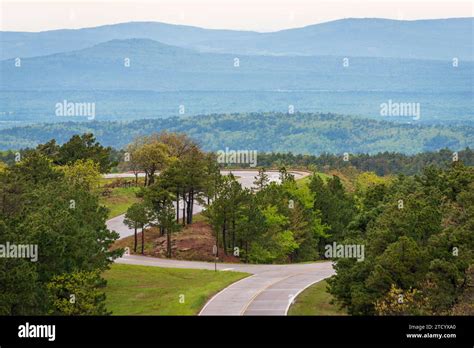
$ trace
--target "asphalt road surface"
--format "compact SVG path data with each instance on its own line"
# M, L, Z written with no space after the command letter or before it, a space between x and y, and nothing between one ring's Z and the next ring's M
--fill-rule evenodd
M298 294L310 285L329 277L335 273L331 261L314 263L282 265L258 265L217 263L217 271L238 271L252 274L252 275L230 285L211 298L198 315L286 315L291 304ZM117 263L175 268L198 269L214 270L214 263L164 259L134 255L129 255L116 260ZM123 222L124 214L107 221L108 228L119 233L121 238L134 234ZM243 187L252 187L256 171L232 171ZM134 177L133 174L123 173L119 174L107 174L107 178L115 178ZM279 172L267 172L271 181L278 182ZM292 172L297 180L309 174L304 172ZM195 205L194 213L202 212L202 206ZM222 174L226 174L230 171L222 171Z
M248 277L234 283L221 291L209 300L198 315L286 315L291 304L298 294L310 285L329 277L335 273L332 266L332 262L319 262L315 263L276 265L257 265L217 263L217 271L238 271L253 274ZM115 262L125 264L153 266L159 267L214 270L214 263L164 259L134 255L129 255L116 260Z
M126 214L122 214L107 221L107 229L115 231L120 234L120 239L134 234L134 230L125 225L123 221ZM232 172L236 176L238 180L244 188L249 188L253 187L254 178L257 174L257 171L243 170L237 170L229 171L225 170L220 173L224 175ZM113 174L108 174L104 175L104 178L133 178L135 177L133 173L115 173ZM279 182L279 173L276 171L267 171L267 173L271 182ZM306 172L289 171L295 176L295 179L299 179L310 174ZM198 204L194 204L193 211L194 214L199 214L204 208ZM142 173L138 176L144 176ZM181 202L181 208L183 203Z

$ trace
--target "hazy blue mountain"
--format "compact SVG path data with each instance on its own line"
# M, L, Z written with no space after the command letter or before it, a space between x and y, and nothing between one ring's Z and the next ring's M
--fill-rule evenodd
M200 143L204 149L212 151L229 149L234 150L248 150L318 154L323 152L338 153L373 153L389 151L411 154L426 151L435 151L447 147L454 151L474 146L474 127L436 126L427 126L411 124L403 124L330 114L298 113L291 115L283 113L250 113L185 117L150 120L140 120L129 122L75 122L31 125L31 126L0 130L0 149L16 149L35 146L54 138L60 143L68 140L72 135L87 132L93 132L102 144L118 148L122 148L136 137L164 130L186 133Z
M344 19L305 27L298 29L292 29L266 34L256 42L257 46L280 54L328 55L350 56L395 57L425 59L449 59L456 58L474 60L473 42L474 18L470 18L425 20L405 21L382 19Z
M153 22L133 22L73 30L54 30L35 33L21 32L0 32L0 59L38 56L87 48L99 43L117 39L143 38L152 39L170 45L196 49L200 51L239 54L262 55L310 55L361 56L428 59L450 59L457 57L462 60L474 60L472 35L474 18L463 18L405 21L367 18L365 19L345 19L269 33L260 33L248 31L218 30Z
M366 58L358 57L350 58L346 68L343 64L343 57L283 56L254 56L238 55L239 67L235 66L235 56L228 54L200 53L193 50L171 46L147 39L129 39L127 40L114 40L81 50L39 57L22 59L21 67L16 67L13 59L1 61L0 66L2 77L0 84L1 90L114 90L201 91L244 90L248 91L267 90L275 91L280 90L323 90L378 91L382 90L399 91L436 91L456 92L471 91L474 62L465 62L455 69L449 61L427 61L387 58ZM126 59L130 59L130 67L125 66Z
M250 37L260 35L255 32L205 29L196 27L155 22L131 22L81 29L65 29L37 32L16 32L0 31L0 41L2 48L1 59L20 57L30 57L70 51L90 47L99 43L119 39L144 38L156 40L170 45L196 47L203 41L237 40L238 39L245 40Z
M0 128L34 122L53 122L66 120L55 116L55 104L64 101L97 103L97 120L123 120L177 116L179 104L185 106L185 115L237 112L287 111L292 104L297 112L331 112L380 118L380 104L390 100L403 103L421 103L421 121L472 120L473 112L472 91L474 72L474 62L461 62L457 68L448 61L351 57L347 68L343 66L343 57L283 56L255 56L239 55L239 67L234 66L235 55L198 52L194 50L167 45L148 39L128 39L105 42L86 49L40 57L24 58L18 68L13 59L0 61ZM125 58L130 58L130 67L124 66ZM411 121L405 117L402 122Z

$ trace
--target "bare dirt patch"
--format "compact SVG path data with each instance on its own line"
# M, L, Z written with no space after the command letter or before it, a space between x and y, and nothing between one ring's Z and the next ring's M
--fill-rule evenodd
M215 242L215 237L209 224L203 221L199 221L187 226L180 231L172 235L171 240L172 258L180 260L205 261L211 262L215 260L212 251ZM167 244L166 236L161 236L158 228L149 228L145 230L145 246L144 255L163 258L166 258ZM112 249L129 247L132 254L141 254L141 232L138 232L137 253L134 252L134 235L119 240L114 243ZM224 255L223 249L219 248L219 262L238 263L240 260L232 255Z

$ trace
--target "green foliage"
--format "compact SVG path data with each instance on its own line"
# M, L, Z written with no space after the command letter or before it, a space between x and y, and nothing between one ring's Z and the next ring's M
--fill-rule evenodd
M164 169L168 164L171 160L168 147L164 144L160 142L155 139L150 137L150 138L145 139L143 144L130 154L133 159L138 163L140 169L144 171L148 180L145 182L149 185L154 183L156 171Z
M286 229L289 225L289 219L281 213L280 215L276 206L268 206L262 210L265 221L265 231L258 240L259 241L252 244L253 253L249 255L250 262L261 263L285 262L290 254L299 246L295 241L293 233Z
M55 315L104 315L109 314L105 307L105 295L101 288L105 288L105 280L102 279L98 271L88 272L76 272L54 276L47 285L48 294L51 307L48 314Z
M408 315L406 314L415 315L426 315L430 313L426 309L426 299L423 295L422 292L416 289L410 289L405 291L392 285L390 290L383 299L376 302L376 310L379 315Z
M78 186L86 190L90 191L95 190L98 188L101 176L100 171L99 163L92 161L94 160L89 159L85 160L81 159L70 164L66 165L61 168L63 170L65 178L71 186Z
M57 145L54 139L44 144L37 145L37 151L38 151L54 161L55 164L64 165L72 164L79 160L91 160L97 163L99 166L101 173L108 173L114 164L110 158L111 152L111 148L105 148L100 144L96 140L92 133L86 133L82 135L74 135L65 143L61 146Z
M389 170L393 173L406 162L402 154L415 154L425 151L431 152L447 148L457 151L474 146L474 127L467 125L454 125L450 126L414 124L410 125L370 119L329 114L313 113L296 113L289 116L285 113L270 112L262 113L218 114L188 117L172 117L161 119L150 119L127 122L103 122L38 124L20 128L0 130L0 149L17 149L34 146L54 138L59 142L66 142L73 134L93 133L101 143L119 149L124 147L137 137L143 137L153 132L164 130L171 132L184 133L201 144L204 151L221 151L225 146L236 149L253 149L258 151L258 163L262 166L297 166L285 159L295 159L298 163L312 162L318 166L331 165L335 163L346 166L352 164L364 171L373 171L380 175L382 171ZM290 152L297 155L280 155L281 162L271 161L262 155L264 152L285 153ZM351 154L349 161L344 163L342 154L349 150ZM422 167L419 162L406 170L419 171ZM428 155L424 155L422 159L425 165L433 159ZM316 162L310 155L322 155ZM375 158L368 158L370 154L381 153ZM353 153L362 155L353 158Z
M453 162L454 149L445 148L436 152L426 151L410 155L404 154L399 151L395 152L389 152L385 150L377 153L351 153L347 162L342 155L329 153L323 153L319 155L299 154L294 152L268 153L263 153L259 152L258 159L259 165L267 167L279 167L282 163L287 166L295 168L306 168L310 169L313 165L321 170L339 169L337 170L353 167L362 172L372 172L379 176L394 175L403 174L408 175L421 174L426 167L430 165L435 165L442 168L448 168ZM457 151L458 157L465 165L474 166L474 151L469 148L464 148L466 149Z
M264 168L260 168L258 172L258 174L255 178L255 181L252 183L255 185L258 190L260 190L264 189L267 184L268 186L269 180L268 173L267 175Z
M172 194L161 186L159 182L149 187L145 194L145 201L149 208L150 213L148 218L152 223L156 222L163 234L166 234L167 238L167 256L171 259L171 234L179 230L180 226L176 221L175 214L175 210L173 203L174 198Z
M147 208L149 207L143 203L135 203L129 207L125 215L124 222L128 227L133 228L142 227L149 223L150 219L150 214Z
M222 177L218 184L215 197L204 212L213 228L219 243L223 246L224 251L239 249L243 260L254 263L279 263L316 260L320 257L318 242L321 238L327 237L326 232L328 227L321 222L320 213L313 210L313 200L309 191L305 188L300 186L289 176L282 171L283 179L283 184L269 183L262 169L256 178L255 184L260 187L256 193L242 189L240 185L232 175Z
M350 314L362 315L381 314L449 314L451 310L467 287L467 271L474 261L474 239L472 235L474 223L474 216L472 207L474 203L474 169L455 162L449 169L441 170L434 167L427 167L422 176L410 177L401 176L392 182L375 184L362 195L363 204L354 220L350 225L350 238L343 239L340 243L356 240L365 246L366 253L364 261L359 262L349 259L339 259L336 266L337 275L329 280L330 290L340 305L346 308ZM393 303L394 297L403 293L411 299L403 305Z
M137 252L137 229L141 228L142 232L141 234L142 240L142 244L141 253L144 254L144 229L146 225L150 223L153 219L152 213L150 207L145 203L139 202L141 203L135 203L130 206L127 211L124 218L124 224L130 228L134 228L134 252Z
M36 284L38 280L38 274L36 270L35 264L26 259L13 259L2 258L0 261L0 315L31 314L36 314L35 308L39 300L39 295L37 292ZM15 231L7 227L6 222L0 218L0 244L5 244L6 241L11 241L15 240L20 241L23 236L16 235Z
M0 233L0 244L30 244L38 246L38 262L31 262L25 259L0 259L0 307L3 315L18 315L29 314L40 315L48 313L50 309L46 286L55 276L80 271L105 270L111 262L121 252L108 250L118 235L107 230L105 223L107 216L107 210L100 206L97 195L80 185L73 185L65 177L63 171L54 166L51 160L37 151L24 154L21 161L0 174L0 229L5 233Z
M314 201L313 206L315 211L321 214L321 220L323 224L328 226L327 237L320 240L320 248L324 244L331 243L337 240L341 240L347 233L347 228L355 213L355 206L353 198L347 194L339 178L334 176L325 181L317 174L312 175L309 187L314 197Z
M449 314L468 288L467 271L474 261L474 170L460 162L437 166L427 166L418 175L378 176L380 171L363 172L351 171L352 187L335 175L323 177L316 172L304 183L296 182L283 165L287 160L320 166L324 161L342 169L355 169L338 162L337 156L325 155L319 157L267 154L266 161L278 161L282 184L271 183L262 167L255 179L256 190L243 189L233 175L221 176L214 154L205 154L187 135L161 133L135 140L128 148L133 163L120 165L136 172L144 170L148 176L138 196L144 200L128 208L125 221L131 228L142 228L142 246L144 238L143 229L146 224L156 225L167 238L168 257L171 257L171 235L179 230L179 223L191 224L195 202L206 205L203 213L211 225L221 252L238 256L247 263L279 263L313 261L322 258L324 246L331 243L364 245L364 260L338 258L336 265L337 275L328 281L330 292L340 306L355 315L390 314ZM100 274L121 251L107 251L118 235L106 229L107 210L100 206L95 188L100 171L110 168L112 157L123 157L117 153L113 155L90 135L75 136L62 147L51 141L33 150L23 151L20 162L11 161L11 152L2 155L11 162L0 170L0 243L38 244L40 263L22 259L0 259L0 314L104 314ZM391 164L387 169L379 156L359 155L350 158L357 167L383 168L383 175L395 169L407 173L418 172L418 166L427 162L442 163L450 153L444 150L436 154L423 154L411 157L388 154ZM81 294L84 301L74 308L69 305L67 298L73 292ZM394 304L393 299L401 295L407 299L404 305ZM469 161L473 152L467 148L461 155Z

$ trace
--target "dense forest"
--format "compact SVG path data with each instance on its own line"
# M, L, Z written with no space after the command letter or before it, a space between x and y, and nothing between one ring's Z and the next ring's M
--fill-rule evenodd
M105 284L102 274L121 252L108 250L119 235L106 229L107 209L99 204L98 194L96 190L101 171L107 170L107 159L111 153L88 136L74 138L62 147L60 153L48 152L46 148L28 151L18 156L13 165L6 165L0 161L0 244L2 248L2 256L0 260L0 315L103 315L108 313L104 305L105 298L103 291ZM12 246L36 246L37 252L33 261L27 258L5 256L5 250L10 250Z
M34 147L53 138L59 143L64 143L75 134L93 133L102 144L119 149L124 147L135 138L164 130L185 133L199 144L204 151L218 151L226 148L256 150L260 152L277 152L316 155L324 153L343 154L394 152L409 154L430 151L435 151L445 148L457 151L474 145L474 128L467 126L420 125L408 118L405 123L393 123L382 117L378 120L329 114L295 112L294 114L286 113L264 113L228 114L132 121L128 122L75 122L43 124L0 130L0 150L16 150L28 147Z
M329 280L329 290L336 298L337 302L347 309L349 313L361 315L386 314L391 315L408 314L413 315L434 314L473 313L472 302L463 303L459 300L465 291L471 291L472 273L469 269L473 262L474 241L472 233L474 229L474 169L454 161L449 168L443 169L433 166L426 167L421 175L411 176L400 175L391 181L369 180L369 185L361 185L351 197L355 201L343 210L328 206L324 191L315 197L316 206L323 212L323 221L331 226L332 235L342 244L365 245L365 259L361 262L352 258L339 258L336 267L337 275ZM319 183L309 185L320 191L323 185Z
M424 152L412 155L408 155L392 152L382 152L375 154L348 154L347 158L343 156L326 153L317 156L286 153L260 153L258 156L258 163L260 166L277 168L283 166L287 166L295 168L304 168L308 169L313 168L324 172L335 169L340 170L355 168L359 171L366 172L374 172L380 176L395 174L403 174L407 175L420 174L425 167L432 165L444 168L449 167L453 161L460 160L466 165L470 166L474 166L474 151L468 148L460 151L453 151L448 149L444 149L433 152Z
M163 132L135 138L122 153L103 146L90 134L76 135L60 146L53 140L16 154L12 162L0 162L0 242L32 243L38 245L41 264L22 259L0 259L0 314L105 314L102 271L123 251L109 249L118 235L104 227L108 210L99 204L100 188L97 184L101 174L116 168L146 173L145 181L135 183L142 188L136 193L140 201L128 207L125 223L142 229L142 254L144 231L152 225L167 239L167 257L171 257L171 236L193 223L193 207L196 202L204 206L203 217L212 230L222 253L237 256L242 263L288 263L330 259L336 261L336 275L329 279L329 290L338 305L354 315L472 314L472 266L474 262L474 169L464 163L463 157L472 162L472 151L468 149L453 156L446 149L437 153L408 156L390 155L395 159L381 175L365 169L380 162L380 155L355 157L359 167L346 177L337 175L350 169L330 155L326 163L339 170L325 175L315 170L319 158L310 156L307 168L315 171L307 178L300 182L286 169L304 159L293 155L267 154L265 160L279 165L280 183L271 182L262 166L255 174L254 189L243 188L234 175L222 175L215 154L203 151L198 144L185 134ZM84 294L80 305L69 305L71 292ZM353 248L351 254L327 251L338 246ZM412 175L396 174L397 170L416 173ZM136 231L134 253L139 249Z
M399 174L412 175L421 173L426 166L433 165L443 168L449 167L453 160L460 159L465 165L474 166L474 151L467 148L459 151L453 151L448 149L444 149L434 152L424 152L412 155L408 155L392 152L383 152L375 154L349 154L346 160L343 155L337 155L325 153L318 156L287 153L258 153L258 166L269 168L278 169L284 166L288 167L326 172L333 170L338 170L342 171L355 169L360 172L373 172L380 176ZM127 148L119 150L110 148L110 166L112 171L120 171L125 168L117 166L127 151ZM9 164L13 164L17 153L21 154L29 149L24 149L19 151L0 151L0 161ZM249 164L239 164L239 167L249 167ZM225 168L232 168L232 165L227 164Z
M363 155L352 158L352 163L337 156L325 155L305 167L327 165L344 174L353 166L357 169L343 179L336 174L322 175L315 171L305 183L297 183L285 168L297 164L292 156L269 154L266 159L280 170L280 184L270 183L262 167L255 177L255 190L243 189L234 177L218 175L211 157L190 153L167 167L154 186L175 193L175 199L182 193L183 200L192 206L190 199L202 200L206 205L205 215L224 253L233 253L237 250L242 262L261 263L302 262L328 258L327 247L334 244L363 247L365 252L357 258L331 255L337 262L337 275L331 278L329 290L338 304L354 315L468 314L474 311L468 300L462 299L471 291L474 242L472 235L474 224L473 204L474 174L473 167L465 164L473 159L472 151L468 149L456 153L446 150L409 156L395 154ZM165 135L142 139L137 148L144 148L158 139L175 147L180 143L172 140ZM137 150L136 142L126 149L132 152ZM374 173L373 168L384 169L380 176Z

